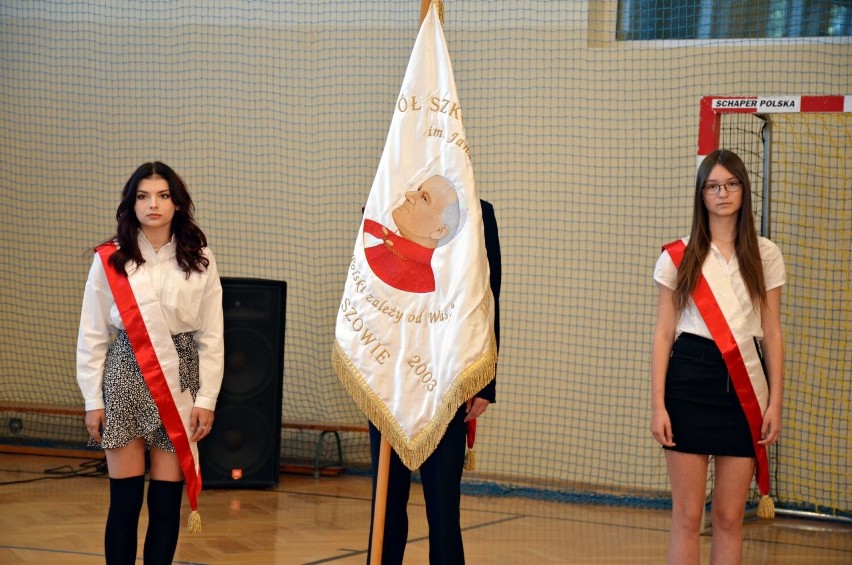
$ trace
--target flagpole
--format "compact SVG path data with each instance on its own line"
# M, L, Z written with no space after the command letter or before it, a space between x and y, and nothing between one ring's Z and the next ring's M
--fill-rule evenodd
M383 539L387 502L387 496L390 458L391 452L391 446L387 439L382 435L377 473L372 530L371 549L371 565L380 565L382 559Z
M372 535L370 545L370 565L380 565L382 560L383 544L387 504L387 497L391 448L389 442L382 433L376 481L375 497L373 511ZM420 25L422 25L430 6L436 0L421 0L420 17ZM442 21L442 2L437 0L437 8Z

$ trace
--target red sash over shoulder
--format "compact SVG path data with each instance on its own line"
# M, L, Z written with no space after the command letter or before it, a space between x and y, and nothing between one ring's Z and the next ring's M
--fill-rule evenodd
M165 429L175 448L186 482L186 488L190 506L193 512L190 518L190 531L200 529L197 514L197 501L201 488L201 479L196 462L196 452L191 448L185 424L180 414L144 318L128 278L120 274L109 262L109 258L117 249L115 243L109 242L97 248L113 296L126 330L135 356L145 381L150 391Z
M756 478L758 489L762 495L768 496L770 488L770 479L767 453L765 446L759 444L763 415L763 410L754 385L761 385L764 391L766 380L752 336L737 336L733 326L726 317L704 272L701 273L692 297L717 346L721 352L749 426L756 457ZM686 247L682 240L677 240L662 247L669 255L678 269L681 265Z

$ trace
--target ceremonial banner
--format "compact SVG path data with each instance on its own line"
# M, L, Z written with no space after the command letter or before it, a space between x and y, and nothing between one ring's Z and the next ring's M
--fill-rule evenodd
M435 7L430 6L417 38L396 103L386 144L364 211L337 316L333 361L337 374L361 410L367 415L410 469L416 469L433 452L458 408L493 379L497 357L494 333L494 314L480 204L475 189L471 158L447 46Z

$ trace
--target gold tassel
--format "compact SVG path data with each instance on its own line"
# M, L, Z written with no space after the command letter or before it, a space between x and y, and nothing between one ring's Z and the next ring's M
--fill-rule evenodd
M187 527L188 532L193 534L202 532L202 527L200 514L196 510L192 510L188 518L188 522Z
M764 519L773 519L775 516L775 508L773 499L768 495L763 495L759 502L757 513L757 517Z
M472 471L476 469L476 461L475 454L473 449L470 449L465 452L463 468L465 470Z
M432 0L432 4L434 4L438 13L439 21L443 26L444 22L444 5L442 0Z

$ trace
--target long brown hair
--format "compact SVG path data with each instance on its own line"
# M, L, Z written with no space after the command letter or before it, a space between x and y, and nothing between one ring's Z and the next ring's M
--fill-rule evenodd
M726 169L742 183L742 204L738 212L736 232L734 245L742 278L753 303L758 306L765 306L766 302L765 282L752 209L752 199L750 183L746 167L740 157L730 150L720 149L708 155L699 166L695 184L692 228L682 263L678 271L674 296L676 308L679 313L685 309L692 293L697 285L702 266L710 248L711 238L709 226L709 215L703 197L703 188L712 170L716 165L720 165Z
M115 235L109 241L116 240L119 248L110 258L110 262L118 272L127 275L126 264L132 260L138 266L145 262L138 245L138 231L141 225L135 213L136 193L142 180L158 176L167 181L171 198L175 205L175 212L171 224L171 231L176 243L176 261L188 278L192 272L202 272L210 263L201 250L208 245L206 237L194 220L194 205L187 188L181 177L166 164L157 161L140 165L129 179L123 188L121 201L116 212L117 227Z

